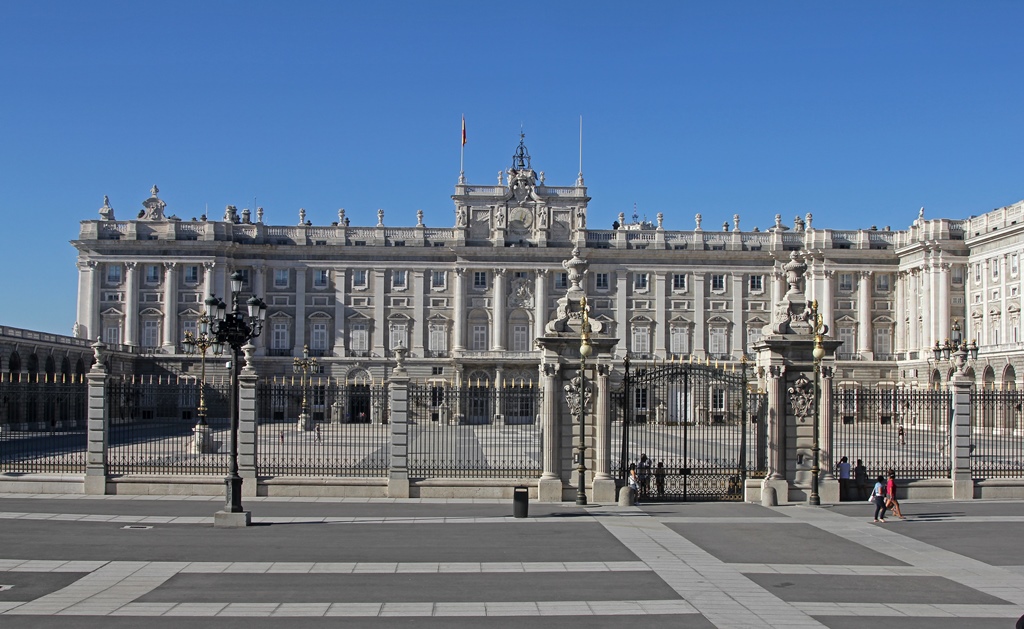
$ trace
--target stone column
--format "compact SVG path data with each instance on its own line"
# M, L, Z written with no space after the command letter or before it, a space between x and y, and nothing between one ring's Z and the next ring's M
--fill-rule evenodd
M346 290L347 274L344 267L337 267L333 270L335 295L334 296L335 303L334 306L334 326L333 355L341 357L346 355L346 336L347 332L345 315L346 311L347 295Z
M940 264L937 276L937 292L938 294L936 335L935 340L949 338L951 327L949 310L950 304L951 264ZM1002 312L1006 313L1005 304ZM929 348L924 348L925 352Z
M615 352L621 357L627 357L631 341L631 330L629 324L628 295L628 272L621 268L616 274L616 286L615 309L616 332L619 340ZM625 230L618 230L617 234L623 234Z
M253 275L250 288L252 294L266 301L267 294L265 280L265 266L261 263L253 264ZM265 349L269 344L267 340L271 334L270 322L267 321L260 336L250 342L255 345L256 349L255 355L263 357L266 353Z
M934 343L936 339L933 327L934 311L933 297L934 293L932 289L933 275L930 263L926 262L922 269L920 286L922 306L921 311L921 336L919 348L922 354L921 359L927 358L926 352Z
M295 328L293 344L293 356L301 358L303 354L303 348L308 342L306 336L306 268L298 265L295 269ZM382 299L383 291L375 293L381 297L375 297L375 302Z
M667 357L666 347L667 327L668 315L666 276L664 272L655 272L651 274L654 283L655 313L655 319L653 333L653 351L654 355L663 359Z
M410 498L410 487L408 469L408 389L410 378L403 363L404 359L399 358L397 366L391 372L388 389L391 411L390 419L391 435L391 449L390 466L388 474L388 498Z
M495 366L495 379L494 383L495 399L495 412L493 420L494 425L503 425L505 421L505 415L504 411L505 405L505 399L503 394L504 382L504 368L501 364Z
M203 262L204 275L203 273L203 293L201 296L201 302L215 294L216 289L214 275L215 267L216 263L212 261Z
M178 353L177 322L177 283L176 262L163 262L164 270L164 310L163 333L163 348L166 353L174 354Z
M100 312L100 285L99 268L96 261L78 261L79 275L77 321L79 325L79 338L94 339L102 336Z
M772 365L766 369L768 408L766 415L768 426L769 473L762 484L762 500L765 500L765 493L773 490L779 503L787 503L789 486L786 476L786 431L787 413L785 375L785 365Z
M461 268L454 269L455 278L454 311L452 323L453 325L453 350L457 352L465 351L465 334L467 313L465 305L465 269Z
M739 360L743 357L746 350L746 327L744 317L745 312L743 306L744 284L745 277L743 273L732 273L732 315L733 327L731 355L735 360Z
M949 436L949 449L951 460L952 499L957 500L974 499L974 485L972 477L970 463L971 429L971 389L973 382L958 370L950 380L950 390L953 396L953 404L952 425Z
M871 285L872 271L861 271L859 276L858 297L858 353L867 360L871 359L872 352L871 335L872 331L871 318Z
M541 502L562 502L561 462L559 457L560 445L560 403L562 398L558 390L558 377L559 365L552 363L542 365L541 382L543 394L543 410L541 416L543 431L542 443L543 453L543 470L538 486L538 497Z
M707 328L706 322L705 303L705 295L706 285L704 273L693 273L694 302L693 304L694 316L694 330L693 349L692 353L699 358L703 358L706 356L705 341L705 332Z
M429 341L429 325L427 319L427 306L428 300L425 296L424 291L428 280L423 269L407 271L408 281L411 285L413 313L415 331L411 338L411 355L418 357L425 357L425 341Z
M834 318L833 286L835 271L830 269L823 270L822 297L819 306L819 311L822 315L823 323L828 326L830 331L835 331Z
M86 468L83 491L88 495L104 495L106 491L106 482L108 439L108 406L106 402L106 391L109 375L105 362L105 345L98 340L92 345L96 361L86 375L88 396L87 421L87 439Z
M544 336L545 328L548 318L548 296L547 285L548 271L545 269L538 269L535 278L535 302L534 306L535 312L535 337L540 337Z
M831 366L820 365L820 395L819 399L820 411L817 419L819 423L819 496L822 503L838 503L840 499L840 488L838 479L834 475L835 463L833 451L832 410L832 386L834 370Z
M595 389L593 393L594 415L594 472L592 485L593 502L597 504L614 504L616 500L616 487L614 479L610 473L611 445L611 433L609 405L610 401L609 372L609 366L602 364L595 365L596 378L594 383Z
M905 303L906 297L906 272L900 271L895 274L895 325L894 352L900 356L907 350L906 335L907 328L905 319L906 317L906 307Z
M242 489L243 496L252 497L257 496L258 475L257 462L257 448L256 386L257 378L253 358L255 347L251 342L242 347L244 358L238 378L239 387L238 396L239 427L238 438L238 460L239 476L243 478Z
M503 351L506 347L505 332L505 328L507 317L505 309L506 297L505 278L506 270L502 268L496 268L493 272L493 302L494 306L493 311L491 347L493 351Z
M137 279L137 262L125 262L126 271L125 284L125 322L123 343L130 346L138 346L138 302Z

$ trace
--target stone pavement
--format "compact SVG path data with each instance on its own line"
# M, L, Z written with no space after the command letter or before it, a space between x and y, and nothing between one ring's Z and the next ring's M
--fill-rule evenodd
M197 627L323 627L341 622L350 627L520 627L527 616L532 627L621 627L627 624L674 627L866 627L895 622L901 627L1012 627L1024 612L1024 548L1018 536L1024 521L1024 502L905 502L906 521L871 524L872 505L847 503L819 509L802 506L767 508L750 504L680 504L633 507L530 504L530 519L511 518L511 501L332 499L247 499L255 526L239 530L213 528L211 514L222 506L220 498L5 495L0 506L0 627L180 627L183 621Z

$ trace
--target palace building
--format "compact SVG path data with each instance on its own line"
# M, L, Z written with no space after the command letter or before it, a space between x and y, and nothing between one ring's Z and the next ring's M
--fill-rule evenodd
M227 207L222 217L182 220L170 214L155 185L136 219L119 219L106 199L98 220L84 220L77 240L79 283L76 336L135 348L169 371L189 370L182 343L185 332L194 332L208 295L229 296L228 277L237 270L244 276L243 295L256 294L268 304L267 322L254 354L261 374L289 373L306 345L325 373L340 378L366 376L379 380L394 366L396 348L407 349L406 366L414 379L536 381L542 352L537 343L568 287L567 262L575 251L590 264L584 282L591 316L615 342L612 357L649 360L737 361L751 353L786 290L782 267L796 251L807 265L806 288L840 346L836 358L836 383L898 383L919 389L947 383L950 367L933 359L932 347L959 326L981 346L980 356L971 371L979 386L1011 388L1024 370L1020 316L1024 220L1024 202L969 218L925 219L923 209L907 229L836 230L814 223L810 213L785 226L779 214L760 228L741 224L739 215L719 226L704 226L698 213L692 230L666 231L661 212L653 223L620 214L614 226L587 224L588 194L582 173L572 185L549 185L521 141L508 168L491 184L456 183L451 227L427 227L421 210L414 226L388 227L381 209L375 225L351 227L343 209L332 225L312 225L301 210L296 225L267 225L263 211Z

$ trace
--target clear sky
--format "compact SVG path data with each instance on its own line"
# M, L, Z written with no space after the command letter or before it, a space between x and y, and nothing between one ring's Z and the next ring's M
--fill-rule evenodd
M83 2L0 2L0 257L7 271L0 276L0 324L69 334L74 323L77 281L73 240L81 220L94 219L107 194L119 219L134 218L155 183L170 212L187 220L207 212L219 219L225 205L264 206L268 224L296 224L300 207L314 224L329 224L343 206L354 225L374 224L380 207L389 226L415 225L415 210L424 209L426 225L449 226L455 221L451 196L459 173L460 117L466 116L465 172L470 183L495 183L498 170L509 167L522 125L536 170L544 170L549 185L573 185L579 166L579 117L583 115L583 171L590 192L589 226L609 226L618 213L665 214L666 229L692 229L698 211L709 229L739 213L744 230L811 212L818 228L907 227L924 205L927 217L963 218L1024 199L1024 87L1020 35L1024 9L1022 2L564 2L259 2Z

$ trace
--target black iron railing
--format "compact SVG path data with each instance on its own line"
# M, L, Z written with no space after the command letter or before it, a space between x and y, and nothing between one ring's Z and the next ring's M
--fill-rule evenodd
M22 374L0 374L0 473L79 473L84 471L86 458L87 386L83 376L45 376L29 377Z
M971 462L972 476L977 479L992 478L1024 478L1024 418L1021 413L1024 408L1024 392L1015 390L1007 391L977 390L972 393L971 430Z

